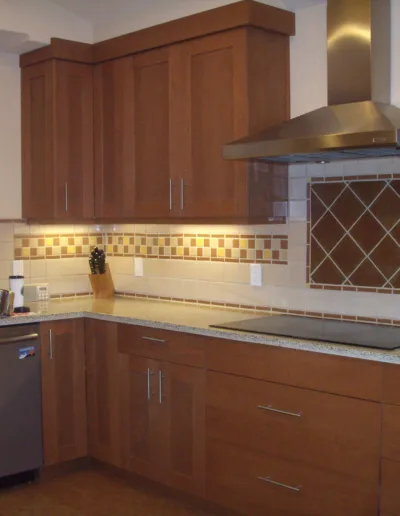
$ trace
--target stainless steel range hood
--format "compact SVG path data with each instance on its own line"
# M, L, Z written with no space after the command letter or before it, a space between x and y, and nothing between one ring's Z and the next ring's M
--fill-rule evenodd
M261 159L272 162L288 163L329 161L400 155L400 109L390 104L390 74L391 10L390 0L328 0L327 8L328 58L328 106L295 118L257 134L225 145L223 151L225 159Z

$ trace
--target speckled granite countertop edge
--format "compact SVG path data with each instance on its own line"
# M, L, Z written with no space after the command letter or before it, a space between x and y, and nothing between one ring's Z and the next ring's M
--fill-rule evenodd
M223 330L212 328L189 326L173 323L128 317L119 315L107 314L84 311L50 314L38 314L27 317L5 318L0 319L0 326L6 326L20 324L30 324L80 318L82 317L111 322L115 322L188 333L196 335L237 341L261 345L265 345L328 354L338 356L396 364L400 364L400 351L386 352L378 350L325 342L299 340L274 336L240 332L233 330Z

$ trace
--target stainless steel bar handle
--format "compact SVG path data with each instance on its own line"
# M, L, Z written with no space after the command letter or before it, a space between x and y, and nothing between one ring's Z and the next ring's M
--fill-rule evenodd
M299 492L300 491L302 486L292 486L278 482L273 480L269 477L263 477L259 476L258 479L265 482L281 487L297 492Z
M184 190L185 186L184 179L181 179L181 209L183 212L184 208L184 204L185 206L184 199Z
M162 404L163 400L163 382L164 376L161 370L159 372L159 403Z
M51 361L53 358L53 344L52 333L52 329L49 329L49 357Z
M21 342L29 341L38 339L39 335L36 333L32 333L34 334L31 334L20 336L13 337L0 339L0 345L5 344Z
M258 405L257 408L264 410L273 412L290 416L295 417L301 417L302 413L301 412L295 413L290 412L282 410L276 409L269 405L268 406Z
M154 338L152 337L142 336L141 338L144 340L152 341L153 342L164 343L167 341L163 339Z
M154 373L152 372L150 368L148 368L147 373L147 387L148 399L150 402L151 398L151 377Z
M68 212L68 184L66 181L65 186L65 211Z
M173 185L171 177L169 180L169 208L171 212L172 210L172 189Z

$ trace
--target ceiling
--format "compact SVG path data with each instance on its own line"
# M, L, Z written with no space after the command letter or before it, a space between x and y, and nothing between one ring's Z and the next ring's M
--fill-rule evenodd
M50 1L81 18L90 22L95 25L106 23L107 18L115 18L116 13L120 13L123 17L124 13L135 11L139 13L162 7L165 9L165 2L168 1L172 7L189 2L189 0L50 0ZM258 0L268 4L282 7L293 11L312 6L326 3L326 0ZM205 4L209 3L211 9L216 4L215 0L190 0L191 4L199 4L200 10L204 10ZM234 0L227 0L227 4Z

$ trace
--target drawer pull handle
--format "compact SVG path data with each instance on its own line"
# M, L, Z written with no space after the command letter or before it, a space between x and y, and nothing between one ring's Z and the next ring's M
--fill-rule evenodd
M302 413L301 412L295 413L290 412L277 409L275 409L271 406L270 405L268 406L258 405L257 407L260 409L273 412L290 416L295 417L301 417Z
M273 480L269 477L263 477L259 476L258 479L265 482L270 483L274 485L288 489L293 491L298 492L300 491L302 486L292 486L281 483Z
M167 341L163 339L154 338L152 337L142 336L141 338L144 340L152 341L153 342L164 343Z

